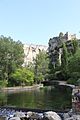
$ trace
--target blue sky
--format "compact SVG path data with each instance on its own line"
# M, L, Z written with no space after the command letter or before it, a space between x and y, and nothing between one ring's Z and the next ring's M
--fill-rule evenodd
M79 38L80 36L80 0L0 0L0 35L3 35L7 37L10 36L15 40L19 40L23 43L32 44L30 43L37 44L48 45L48 43L49 39L59 34L59 32L63 32L64 33L68 31L69 32L73 34L76 33Z

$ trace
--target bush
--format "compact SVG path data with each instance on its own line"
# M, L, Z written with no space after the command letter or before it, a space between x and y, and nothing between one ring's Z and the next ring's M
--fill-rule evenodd
M67 83L74 84L76 85L78 80L79 80L80 76L80 73L78 72L74 72L70 74L70 77L67 81Z
M68 84L72 84L76 85L76 79L72 78L69 78L67 81Z
M24 87L26 85L32 85L34 82L34 73L29 70L26 68L20 68L18 69L13 73L11 74L9 82L9 86L15 86L13 85L18 86L23 86L24 83Z
M76 81L76 85L80 86L80 78Z
M0 84L0 88L8 86L7 85L7 81L5 80L2 81L1 79Z

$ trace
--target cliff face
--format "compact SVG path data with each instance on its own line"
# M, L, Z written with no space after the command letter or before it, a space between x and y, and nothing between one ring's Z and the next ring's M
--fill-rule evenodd
M40 51L45 50L43 51L47 51L47 48L49 47L42 45L32 45L34 44L29 45L25 44L23 50L24 48L24 62L23 66L25 66L29 64L29 63L33 63L34 58L36 58L36 56L39 52Z
M48 47L49 54L51 61L54 66L55 66L58 60L60 66L61 64L61 57L63 49L62 48L62 43L65 42L66 46L69 52L70 51L73 49L72 42L71 41L75 39L76 39L76 35L74 34L72 35L67 32L65 33L67 34L60 33L59 36L55 37L49 39L49 49Z

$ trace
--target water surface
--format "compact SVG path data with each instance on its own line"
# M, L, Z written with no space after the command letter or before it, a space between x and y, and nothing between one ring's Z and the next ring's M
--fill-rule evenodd
M41 109L52 109L61 110L69 108L71 108L71 90L69 89L59 90L61 89L55 89L52 87L46 87L42 89L32 90L25 91L13 93L1 93L0 96L0 105L7 105L12 106L23 107Z

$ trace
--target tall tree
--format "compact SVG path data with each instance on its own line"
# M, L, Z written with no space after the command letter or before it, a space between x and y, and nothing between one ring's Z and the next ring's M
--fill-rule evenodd
M9 38L2 36L0 38L0 73L1 75L0 80L7 80L7 82L10 78L10 74L15 71L16 68L21 67L21 66L23 62L23 57L24 53L23 48L23 44L19 41L15 42L17 41L12 41L14 40L10 38L12 37L7 37Z
M78 48L75 54L70 57L69 60L68 66L69 76L68 83L75 84L76 84L76 82L79 78L80 80L80 48Z
M75 54L75 55L70 57L69 59L69 63L68 68L70 72L70 73L75 72L80 72L80 47Z
M74 55L76 52L79 46L78 45L78 41L79 40L75 39L73 40L72 41L72 49L73 47L72 54Z
M35 69L35 81L38 82L42 81L42 80L46 79L48 71L48 64L49 62L47 53L43 50L44 51L39 51L39 55L38 53L35 60L34 59Z
M67 69L68 61L68 53L67 48L65 43L62 43L62 49L63 47L62 56L62 67L66 70Z

